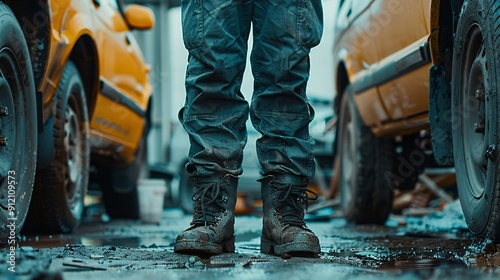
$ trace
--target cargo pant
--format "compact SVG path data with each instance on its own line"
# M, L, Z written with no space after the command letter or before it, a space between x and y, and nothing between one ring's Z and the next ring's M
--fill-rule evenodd
M310 67L309 53L311 48L319 44L323 29L323 20L321 0L182 0L182 20L184 44L189 52L185 83L186 91L185 106L179 111L179 118L189 136L191 144L186 170L193 177L203 178L231 174L238 177L242 172L241 166L244 147L247 141L246 123L249 113L253 126L263 135L256 143L262 176L277 175L289 175L310 179L314 178L315 166L313 151L313 141L309 134L308 126L314 116L314 111L307 101L306 90ZM254 78L254 90L250 106L240 91L246 60L248 41L251 25L253 29L253 48L251 52L251 67Z

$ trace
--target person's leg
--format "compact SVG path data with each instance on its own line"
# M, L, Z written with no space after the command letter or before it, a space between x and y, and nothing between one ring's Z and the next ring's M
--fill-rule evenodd
M264 204L264 220L261 247L262 252L279 254L300 252L317 254L320 250L318 238L305 225L303 218L308 199L307 190L308 181L314 177L315 165L313 150L313 141L309 134L309 124L314 116L314 111L307 101L306 87L309 76L310 65L309 56L310 49L319 43L322 32L322 9L320 0L263 0L254 2L254 45L251 58L253 72L255 80L254 91L250 111L252 123L262 136L257 142L257 152L262 168L262 196Z
M174 252L218 253L234 251L234 210L237 188L237 176L241 174L241 166L243 151L247 138L245 123L248 117L248 104L241 93L240 88L246 61L247 43L251 24L252 0L233 1L199 0L182 0L182 16L184 43L189 52L189 60L186 76L186 98L185 105L179 113L179 118L188 134L191 144L188 163L186 167L195 188L193 220L190 227L178 236L174 245Z

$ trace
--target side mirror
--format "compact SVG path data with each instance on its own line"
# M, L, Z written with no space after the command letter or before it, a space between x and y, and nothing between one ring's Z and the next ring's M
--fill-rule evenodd
M126 7L124 14L125 19L131 29L148 30L153 28L155 23L155 18L154 14L152 10L146 7L139 5L131 4Z

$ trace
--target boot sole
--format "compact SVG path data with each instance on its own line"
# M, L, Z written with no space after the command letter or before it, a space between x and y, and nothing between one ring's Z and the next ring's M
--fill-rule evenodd
M231 239L224 241L220 244L199 240L187 240L179 241L174 244L174 252L177 253L200 254L212 254L231 253L235 253L235 239L233 236Z
M261 236L261 252L265 254L271 254L278 255L289 254L294 256L313 257L317 257L320 252L320 248L319 244L311 244L308 242L295 242L283 244L276 244L276 242L267 239Z

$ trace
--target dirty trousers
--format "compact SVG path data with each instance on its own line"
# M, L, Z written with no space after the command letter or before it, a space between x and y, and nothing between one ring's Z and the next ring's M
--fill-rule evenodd
M241 165L244 147L247 141L246 123L249 113L253 127L263 135L256 143L258 159L262 167L261 176L289 174L311 179L314 175L315 167L313 152L313 141L309 134L308 126L314 116L314 111L307 101L306 90L310 67L309 53L311 48L319 44L323 28L321 0L182 0L182 23L184 44L189 53L185 82L186 92L185 106L179 111L179 119L189 135L191 146L186 170L193 178L229 174L237 176L242 173ZM245 64L251 27L253 31L253 47L251 51L251 68L254 78L254 90L250 106L240 91Z

